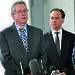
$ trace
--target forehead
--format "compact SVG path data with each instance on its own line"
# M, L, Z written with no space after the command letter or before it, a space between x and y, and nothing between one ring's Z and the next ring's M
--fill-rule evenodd
M13 7L15 7L15 9L19 10L23 9L26 9L26 6L23 4L17 4Z
M61 17L62 16L60 11L53 11L54 12L51 12L50 16L53 17L51 16L56 17Z

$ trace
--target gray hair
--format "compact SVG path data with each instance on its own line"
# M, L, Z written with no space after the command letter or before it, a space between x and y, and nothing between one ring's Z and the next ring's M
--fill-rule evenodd
M28 10L26 4L24 1L16 1L11 7L11 11L14 15L15 13L15 7L14 9L15 5L20 4L24 4L26 8L27 12Z

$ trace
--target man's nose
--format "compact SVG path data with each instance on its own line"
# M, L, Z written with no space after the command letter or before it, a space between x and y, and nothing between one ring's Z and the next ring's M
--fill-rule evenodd
M53 19L53 21L56 21L56 19Z

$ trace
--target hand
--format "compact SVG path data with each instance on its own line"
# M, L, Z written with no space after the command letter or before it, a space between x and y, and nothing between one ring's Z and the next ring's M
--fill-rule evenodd
M55 75L58 74L59 75L60 74L59 70L53 70L51 74L51 75Z
M51 74L52 75L66 75L64 72L63 73L59 73Z
M56 71L52 71L51 75L66 75L63 71L63 73L58 72L58 70Z
M51 75L62 75L59 73L51 73Z
M59 74L61 75L66 75L64 72L62 73Z

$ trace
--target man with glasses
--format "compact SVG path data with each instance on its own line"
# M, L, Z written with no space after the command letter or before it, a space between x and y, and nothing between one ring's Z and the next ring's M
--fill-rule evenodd
M30 74L30 70L28 64L29 66L29 61L33 59L37 59L39 61L41 58L44 66L46 62L46 53L43 46L42 37L43 33L41 29L31 26L27 24L28 18L28 11L26 5L24 1L18 1L16 2L12 5L11 11L11 15L14 21L13 25L5 29L1 32L1 45L2 61L2 65L4 66L5 70L5 75L23 75Z

